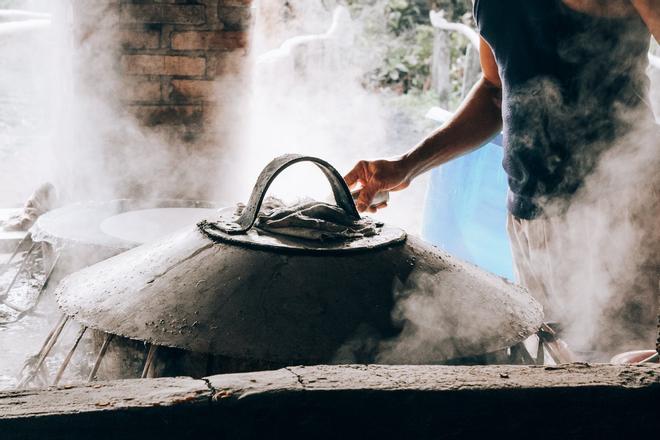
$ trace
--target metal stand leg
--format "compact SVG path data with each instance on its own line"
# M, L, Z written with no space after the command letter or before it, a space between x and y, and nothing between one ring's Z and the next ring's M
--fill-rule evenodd
M87 327L81 327L73 345L63 362L58 371L54 380L53 385L57 386L63 375L72 357L87 329Z
M544 365L545 361L545 355L544 344L541 338L539 337L538 345L537 349L536 362L537 365Z
M41 286L37 294L36 298L34 302L30 307L26 309L22 309L7 302L3 303L6 305L20 312L18 316L14 320L6 323L16 322L21 319L31 311L37 306L40 300L43 293L46 289L53 273L59 260L59 254L55 259L51 267L47 273Z
M30 256L33 253L37 246L37 244L33 243L27 252L22 262L5 292L0 298L3 300L7 298L11 290L18 279L20 275L25 269Z
M38 355L38 360L32 372L31 372L19 383L18 388L23 388L33 380L40 371L45 360L56 343L61 333L69 319L67 315L62 315L56 327L51 331Z
M88 378L88 383L94 380L100 366L100 364L108 348L108 347L114 336L113 334L106 334L104 341L95 361L93 368Z
M35 305L36 306L42 294L46 289L54 271L59 261L60 256L58 255L57 255L54 260L44 279L44 281L38 293L37 298Z
M31 234L27 233L21 240L8 260L4 264L5 268L6 267L10 265L26 243L31 242Z
M511 356L512 363L516 364L529 365L533 365L537 362L532 358L524 344L521 342L511 347Z
M546 324L543 324L537 335L539 336L540 342L548 352L556 364L576 362L576 356L566 347L562 345L563 343L552 328Z
M158 346L151 344L150 345L149 350L148 350L143 369L141 376L143 379L148 377L149 373L149 371L153 363L154 358L158 348Z

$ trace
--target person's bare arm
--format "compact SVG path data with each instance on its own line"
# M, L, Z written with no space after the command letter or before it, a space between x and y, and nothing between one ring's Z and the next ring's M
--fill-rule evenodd
M482 77L474 87L451 119L417 146L403 156L402 160L406 163L409 180L435 167L476 149L501 129L502 122L501 115L501 84L496 63L490 48L482 39L480 55L483 72Z
M660 0L630 0L632 4L648 27L650 32L651 32L656 40L660 43Z
M496 62L491 49L482 38L480 52L480 57L483 75L471 91L453 117L441 127L408 152L398 158L369 161L360 161L344 178L350 187L361 183L363 187L356 204L360 211L375 211L377 207L370 207L373 197L379 192L405 189L415 177L435 167L476 149L500 130L502 125L501 112L501 83Z

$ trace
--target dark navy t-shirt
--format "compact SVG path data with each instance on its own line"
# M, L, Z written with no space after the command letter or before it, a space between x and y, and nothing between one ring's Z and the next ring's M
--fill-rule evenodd
M651 35L640 17L618 18L595 17L572 10L560 0L475 0L474 14L480 33L492 49L497 62L502 83L502 109L505 152L503 164L509 178L509 210L515 217L531 219L543 214L544 207L556 202L568 201L593 169L602 153L633 125L625 115L631 115L642 108L650 114L650 107L645 99L648 93L647 56Z

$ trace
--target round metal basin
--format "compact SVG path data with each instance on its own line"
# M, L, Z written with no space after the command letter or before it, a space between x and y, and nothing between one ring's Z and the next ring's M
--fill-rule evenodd
M76 203L48 212L40 217L30 231L35 242L42 243L46 268L51 266L58 259L57 266L53 277L57 280L70 273L121 253L137 246L157 240L182 228L197 223L199 219L211 217L220 206L214 202L187 200L145 200L119 199L109 201Z

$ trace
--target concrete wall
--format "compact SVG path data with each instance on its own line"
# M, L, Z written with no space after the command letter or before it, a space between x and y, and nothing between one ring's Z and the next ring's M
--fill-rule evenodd
M339 439L350 438L371 439L510 438L562 439L656 438L660 400L660 366L619 366L576 364L553 367L491 366L479 367L415 366L337 366L291 367L275 371L214 376L201 380L178 378L124 381L89 384L84 386L0 394L0 437L4 440L35 438L62 439L184 439L205 438L276 439L280 438Z

